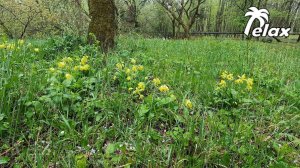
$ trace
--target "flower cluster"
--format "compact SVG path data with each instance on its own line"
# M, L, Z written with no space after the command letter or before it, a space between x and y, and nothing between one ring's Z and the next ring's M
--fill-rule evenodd
M124 87L126 87L127 91L135 97L141 100L142 100L147 96L151 94L151 95L155 95L159 98L170 98L170 99L175 101L176 97L172 92L170 88L167 84L163 84L161 80L157 77L153 77L150 75L146 75L146 73L144 70L144 66L139 64L137 60L131 57L130 61L126 62L118 62L115 66L115 70L116 70L113 77L113 80L120 85ZM193 109L193 105L191 101L192 100L185 99L183 105L188 109Z
M80 60L80 61L79 65L76 65L74 59L70 57L66 57L62 59L57 63L57 67L56 68L52 67L48 70L53 74L61 74L64 76L65 80L69 80L70 82L73 78L74 80L74 75L75 75L81 72L86 72L90 70L90 66L88 63L88 56L83 56Z
M32 48L32 44L30 43L29 43L25 46L25 40L21 39L18 40L18 41L10 43L6 41L4 43L0 44L0 50L3 49L8 51L12 51L19 50L23 47L29 47L31 50L31 51L36 53L40 52L40 49L38 48Z
M235 78L233 74L226 71L223 71L220 76L221 79L217 85L216 90L220 90L226 88L231 85L234 84L235 84L239 86L243 86L249 91L250 91L254 88L253 87L254 82L252 78L247 78L245 74L244 74L241 76L239 76L239 75Z

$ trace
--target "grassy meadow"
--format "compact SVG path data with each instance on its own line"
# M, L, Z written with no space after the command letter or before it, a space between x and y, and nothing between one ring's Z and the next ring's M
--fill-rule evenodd
M101 54L96 46L86 45L83 39L66 36L67 37L42 40L9 41L3 37L0 46L0 167L148 167L300 167L300 48L298 43L264 43L256 41L243 41L236 39L210 38L199 38L191 40L177 40L147 39L136 36L119 36L117 50L107 55Z

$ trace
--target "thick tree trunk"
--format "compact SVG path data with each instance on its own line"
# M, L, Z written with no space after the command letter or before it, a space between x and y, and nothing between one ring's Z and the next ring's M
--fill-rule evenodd
M297 41L298 42L300 42L300 34Z
M101 49L102 47L103 52L107 52L115 47L115 37L117 33L117 21L116 17L117 11L114 1L115 0L90 0L88 1L89 7L89 11L91 19L91 21L89 27L89 34L92 34L96 37L96 40L100 41ZM95 42L93 38L89 35L89 39L90 43L94 43Z

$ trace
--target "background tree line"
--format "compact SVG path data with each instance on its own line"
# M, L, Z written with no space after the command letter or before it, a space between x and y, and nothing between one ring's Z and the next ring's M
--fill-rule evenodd
M175 37L185 37L189 36L191 32L243 32L248 19L245 15L249 7L254 6L261 8L266 8L271 12L270 19L273 27L291 27L293 32L300 32L300 0L203 0L115 0L115 5L117 9L118 25L119 33L137 33L150 36ZM83 35L87 34L91 19L88 0L8 0L0 0L0 33L3 33L12 38L37 37L66 34Z

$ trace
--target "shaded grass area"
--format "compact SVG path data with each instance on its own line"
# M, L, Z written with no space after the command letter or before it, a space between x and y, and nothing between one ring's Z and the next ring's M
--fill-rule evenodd
M269 167L299 167L300 103L299 58L300 48L298 44L270 44L257 42L207 38L188 41L184 40L145 39L137 37L120 37L117 51L107 56L100 54L94 46L86 46L79 41L66 38L62 40L32 41L32 46L27 43L18 50L9 51L1 49L0 122L0 160L5 162L4 166L37 167L41 166L76 167L86 167L90 165L97 167L115 167L119 166L144 167ZM243 74L254 79L253 90L246 92L229 81L226 89L219 91L215 90L221 79L220 74L225 70L237 77ZM135 58L138 65L143 65L144 69L131 75L132 79L127 81L126 67L134 70L130 58ZM83 55L89 55L89 71L74 71L73 67L81 64ZM162 84L166 84L171 90L167 93L162 93L152 83L152 78L159 78ZM68 56L74 60L58 72L50 72L49 67L59 70L57 63ZM143 98L128 91L131 87L135 89L140 82L144 82L146 90L142 92ZM69 73L75 78L70 83L65 78L65 73ZM194 108L188 108L185 104L187 99L191 100ZM121 70L116 67L117 63L125 65ZM41 52L35 52L34 48L39 48Z

